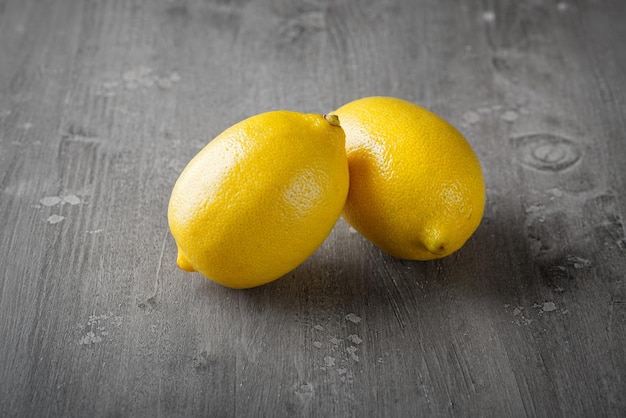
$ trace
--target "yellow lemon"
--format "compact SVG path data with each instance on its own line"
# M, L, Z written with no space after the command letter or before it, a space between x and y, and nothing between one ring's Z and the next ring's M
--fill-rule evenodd
M368 97L348 103L336 111L346 135L346 145L350 174L350 189L343 215L347 222L375 244L395 257L414 260L428 260L444 257L461 248L477 228L482 218L485 200L485 188L479 161L468 142L454 127L430 111L404 100L388 97Z
M216 137L189 162L174 186L169 203L168 218L170 229L178 247L177 263L182 270L198 271L208 278L225 286L235 288L248 288L264 284L279 278L299 265L317 249L329 234L340 215L348 192L349 177L345 146L345 136L335 116L326 116L285 111L273 111L251 117L232 126Z

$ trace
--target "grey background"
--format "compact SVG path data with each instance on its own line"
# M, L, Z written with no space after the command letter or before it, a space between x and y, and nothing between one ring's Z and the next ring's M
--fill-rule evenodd
M626 1L513 1L276 0L70 1L0 0L0 412L1 416L162 416L380 417L451 416L626 416L626 336L625 145ZM353 99L373 95L399 96L431 109L457 126L473 145L483 165L487 188L487 207L482 225L462 251L434 263L393 260L340 221L323 246L299 268L273 284L246 291L233 291L177 269L175 246L167 227L167 202L177 175L196 152L223 129L248 116L275 109L325 113Z

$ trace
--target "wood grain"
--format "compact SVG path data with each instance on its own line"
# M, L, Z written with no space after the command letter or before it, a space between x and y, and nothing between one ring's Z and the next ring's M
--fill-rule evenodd
M626 204L625 29L626 3L618 0L514 1L266 0L64 1L0 0L0 216L0 400L1 416L252 416L395 417L438 416L621 417L626 415L626 240L624 222ZM221 130L250 115L276 109L324 113L352 99L372 95L401 96L441 114L464 133L481 159L488 189L486 213L481 227L461 251L440 261L410 262L392 259L340 221L313 257L279 281L248 291L233 291L177 269L175 244L168 231L166 213L170 190L187 161Z

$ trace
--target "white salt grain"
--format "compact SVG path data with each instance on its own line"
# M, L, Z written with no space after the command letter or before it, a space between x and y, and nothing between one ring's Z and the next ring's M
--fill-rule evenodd
M547 312L555 311L557 308L554 302L545 302L542 306L542 311Z
M334 367L335 365L335 358L330 356L326 356L325 358L324 356L324 360L326 367Z
M56 224L64 220L65 218L66 217L54 214L50 216L49 216L46 221L51 224Z
M348 347L347 346L346 350L350 355L352 359L356 362L359 362L359 356L356 354L357 348L358 347L352 346Z
M81 203L81 199L78 196L71 194L63 197L63 201L71 205L77 205Z
M79 344L82 345L89 345L98 343L102 341L102 337L98 336L94 332L90 331L84 336L79 340Z
M554 187L556 188L553 188L546 190L547 193L554 197L561 197L563 196L563 192L561 189Z
M62 199L60 197L56 196L48 196L41 199L40 202L43 206L47 206L48 207L56 205L60 203L61 203Z
M471 124L473 124L479 122L481 118L479 114L473 111L468 111L463 114L463 119L466 123Z
M568 261L572 264L575 269L580 269L591 266L591 262L590 260L575 256L567 256Z
M525 213L532 213L544 210L545 209L545 205L541 204L532 204L525 209Z
M507 110L509 111L506 111L502 114L501 119L505 121L510 123L515 122L518 118L519 116L517 112L511 110Z
M361 317L358 316L353 313L348 313L350 314L346 315L345 319L354 323L358 323L361 321Z
M496 17L495 13L492 11L485 11L484 13L483 11L482 17L485 22L494 22Z
M348 341L349 340L355 344L360 344L362 343L362 339L357 335L356 334L352 334L347 337Z

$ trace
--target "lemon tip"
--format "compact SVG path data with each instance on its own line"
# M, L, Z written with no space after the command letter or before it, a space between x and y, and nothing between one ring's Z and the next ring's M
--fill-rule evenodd
M449 252L450 243L437 232L435 232L430 234L423 242L425 249L430 253L440 258L446 256Z
M189 272L195 272L196 270L188 259L184 254L183 252L179 250L177 258L177 264L180 269Z

